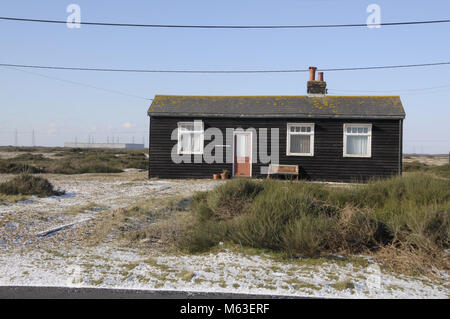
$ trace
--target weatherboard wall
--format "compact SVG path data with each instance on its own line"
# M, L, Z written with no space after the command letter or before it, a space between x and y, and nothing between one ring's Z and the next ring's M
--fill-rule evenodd
M227 128L257 129L268 128L268 143L267 148L270 154L271 144L270 128L279 128L279 164L300 165L301 178L312 180L333 181L364 181L376 177L385 177L400 174L401 170L401 150L402 124L400 120L310 119L298 119L238 118L196 118L195 120L203 120L205 130L211 127L219 128L225 137ZM225 169L232 173L232 163L217 163L209 164L204 162L200 163L185 163L175 164L171 158L171 152L177 141L171 139L172 131L177 128L177 123L195 119L183 117L162 117L150 116L149 177L168 178L212 178L212 174L220 173ZM343 157L343 123L372 123L372 158L355 158ZM314 150L314 156L286 156L286 131L288 122L301 123L315 123ZM269 165L258 161L252 165L252 177L265 177L261 172L261 167ZM225 152L225 148L215 148L216 150ZM209 143L206 139L205 146Z

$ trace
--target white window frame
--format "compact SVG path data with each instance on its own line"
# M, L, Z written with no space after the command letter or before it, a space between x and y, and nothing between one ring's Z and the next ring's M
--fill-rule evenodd
M367 158L371 158L372 138L372 124L362 123L345 123L343 126L343 157L348 157ZM347 136L368 136L368 146L367 155L351 154L347 154ZM347 128L352 128L355 127L359 127L368 128L368 133L347 133Z
M315 128L315 124L313 123L288 123L287 126L287 135L286 142L287 140L286 149L286 155L289 156L314 156L314 142ZM290 152L290 145L291 135L305 135L310 136L310 152L306 153L296 153ZM297 126L309 127L311 128L311 132L291 132L290 129L291 127L295 127Z
M179 155L194 155L203 154L204 150L204 125L203 121L199 120L193 120L195 121L183 122L178 122L177 137L178 135L177 146L177 151ZM200 148L201 150L197 152L187 151L181 151L181 135L184 134L190 134L192 133L200 133ZM194 131L182 132L179 128L183 125L194 125ZM199 122L201 125L201 129L199 130L195 130L196 126L197 123L197 126Z

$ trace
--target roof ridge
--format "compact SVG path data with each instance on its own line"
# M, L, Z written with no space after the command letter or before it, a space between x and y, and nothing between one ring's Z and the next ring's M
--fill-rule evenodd
M171 97L204 98L228 98L263 97L281 97L285 98L294 97L323 98L400 98L400 95L347 95L349 96L343 95L331 95L319 96L297 95L178 95L160 94L156 94L155 97Z

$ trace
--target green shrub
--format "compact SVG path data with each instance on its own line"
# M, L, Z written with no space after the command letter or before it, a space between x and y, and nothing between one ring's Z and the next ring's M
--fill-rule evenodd
M234 231L230 236L232 241L238 243L248 246L259 248L268 248L278 250L282 249L283 245L283 234L287 225L296 219L306 215L316 213L313 198L308 194L297 192L295 187L280 187L276 188L274 183L267 183L262 185L267 188L256 197L245 215L236 220Z
M34 166L26 164L16 163L12 163L4 160L0 160L0 173L5 174L20 174L26 172L33 173L31 174L41 173L44 171L43 170Z
M447 249L450 247L450 226L449 209L445 210L440 210L430 216L426 222L423 234L432 242L438 246Z
M434 174L441 177L450 178L450 163L448 163L444 165L429 165L419 162L416 161L412 162L404 162L403 165L403 171L406 172L426 172Z
M306 215L294 220L286 226L283 235L283 249L291 256L299 256L314 257L319 255L324 252L329 250L331 242L334 236L335 227L336 223L334 219L326 216L318 216Z
M75 174L98 173L118 173L123 172L121 169L107 165L102 163L92 162L88 162L84 163L80 161L70 160L63 160L48 168L47 170L52 173L57 174Z
M206 203L211 212L211 217L220 220L225 220L230 219L244 211L246 206L263 188L261 184L257 181L245 179L236 179L230 181L226 184L220 186L209 192L205 198Z
M450 178L450 163L447 164L438 166L434 166L429 170L439 176L446 178Z
M20 154L10 159L12 161L41 161L47 159L42 155L44 154L37 154L27 153L23 153L25 154Z
M54 190L53 185L47 180L43 178L34 176L29 174L22 174L18 176L7 182L0 184L0 193L8 195L36 195L40 197L57 196L64 194L64 191Z
M429 166L423 163L416 161L412 161L414 162L403 162L402 168L403 172L423 172L427 170L428 170Z
M176 244L181 250L186 251L192 253L204 252L213 247L218 245L226 236L227 230L227 224L220 222L209 220L203 223L197 227L192 228L177 240Z
M362 187L349 189L338 189L329 193L329 200L335 204L342 206L349 205L360 207L366 207L389 211L395 210L399 207L404 206L409 203L416 205L425 205L437 202L447 202L450 198L450 192L448 188L450 181L431 177L425 174L416 173L401 177L393 177L389 179L371 181Z
M438 252L449 247L450 229L450 180L419 173L411 173L404 177L394 177L383 180L374 180L364 185L342 188L334 188L323 185L300 182L233 180L209 192L197 193L190 206L197 216L197 225L183 236L178 246L186 251L195 252L206 251L222 241L255 248L268 249L284 253L289 256L304 256L311 257L345 252L354 254L371 252L375 253L389 247L403 251L395 256L409 256L413 253L421 258L412 259L411 264L418 260L443 261L443 254Z

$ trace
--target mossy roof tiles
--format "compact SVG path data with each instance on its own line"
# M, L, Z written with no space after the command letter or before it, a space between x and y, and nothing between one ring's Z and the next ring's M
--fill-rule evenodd
M284 117L302 118L306 117L313 118L337 118L384 119L388 118L402 119L406 116L399 96L322 96L318 97L306 96L188 96L166 95L156 95L148 111L149 116L212 117L265 117L269 118Z

